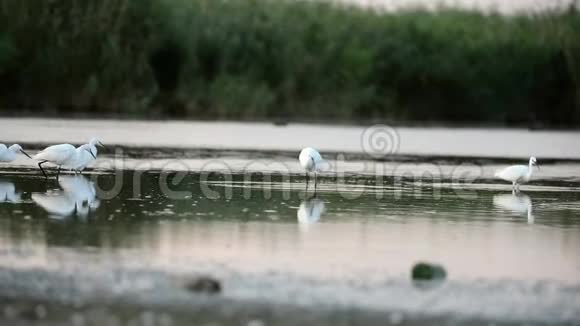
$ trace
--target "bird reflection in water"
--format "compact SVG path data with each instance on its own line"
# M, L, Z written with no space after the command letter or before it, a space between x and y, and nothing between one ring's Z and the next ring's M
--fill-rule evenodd
M15 186L12 182L10 182L0 181L0 203L19 203L21 200L21 195L20 193L16 193Z
M307 227L312 224L317 223L320 219L325 210L325 205L323 201L315 197L302 201L298 210L297 215L298 221L301 226Z
M54 191L50 191L44 194L32 194L33 201L47 211L52 217L60 219L66 217L77 216L81 218L86 218L90 212L98 208L100 203L96 195L94 183L84 176L79 175L75 176L62 176L58 182L62 190Z
M535 220L532 210L532 201L530 197L522 193L518 192L513 192L510 194L500 194L494 195L493 199L493 203L496 207L516 213L527 213L527 220L528 224L534 224Z

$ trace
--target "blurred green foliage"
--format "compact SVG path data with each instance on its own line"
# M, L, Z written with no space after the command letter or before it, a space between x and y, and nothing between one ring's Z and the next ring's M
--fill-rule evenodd
M397 121L519 123L539 121L552 125L578 125L580 120L580 15L577 10L529 15L504 16L441 8L438 12L417 10L383 13L355 7L310 1L283 0L0 0L0 108L23 108L35 113L79 113L147 117L171 117L249 119L331 120L350 121L389 119Z

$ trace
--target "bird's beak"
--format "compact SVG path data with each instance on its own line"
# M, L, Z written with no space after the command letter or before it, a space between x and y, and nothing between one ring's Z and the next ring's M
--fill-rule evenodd
M540 169L540 167L537 163L536 166L539 171Z
M86 151L90 153L93 158L96 159L96 157L90 149L86 149Z
M98 141L98 146L99 144L102 148L106 149L106 146L100 141Z
M22 154L23 154L30 159L32 159L32 157L23 150L22 149L20 150Z

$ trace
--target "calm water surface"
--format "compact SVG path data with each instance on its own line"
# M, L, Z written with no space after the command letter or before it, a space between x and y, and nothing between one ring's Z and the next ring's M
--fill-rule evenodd
M579 317L580 299L580 195L575 183L535 182L517 194L489 179L466 187L453 187L444 180L436 184L407 180L401 183L386 175L381 186L376 186L376 178L351 176L337 187L335 179L323 178L316 194L304 191L304 177L297 174L286 180L275 176L270 180L258 175L247 181L243 175L211 174L207 177L191 173L179 178L154 173L125 171L120 174L93 174L86 176L62 176L59 181L42 179L39 174L26 169L4 171L0 176L0 282L0 296L12 298L21 296L65 301L122 296L129 301L140 301L148 290L156 292L147 299L178 303L184 298L179 283L190 276L205 272L225 281L224 297L234 300L260 300L301 305L349 306L363 309L398 311L414 314L451 315L495 320L570 321ZM448 278L445 284L430 291L418 289L409 280L410 269L418 260L439 263L446 267ZM45 285L31 284L30 279L39 281ZM474 302L489 306L484 309Z

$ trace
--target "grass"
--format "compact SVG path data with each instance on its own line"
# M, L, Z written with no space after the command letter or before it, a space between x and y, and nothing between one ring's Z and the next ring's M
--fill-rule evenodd
M367 120L463 122L480 123L526 123L541 121L549 125L578 125L580 121L580 36L580 15L577 10L530 15L505 16L441 8L438 12L410 10L393 13L381 13L365 9L319 2L288 0L64 0L58 1L0 0L0 104L2 108L23 108L32 113L72 114L80 112L139 117L180 117L184 118L326 120L354 121Z

